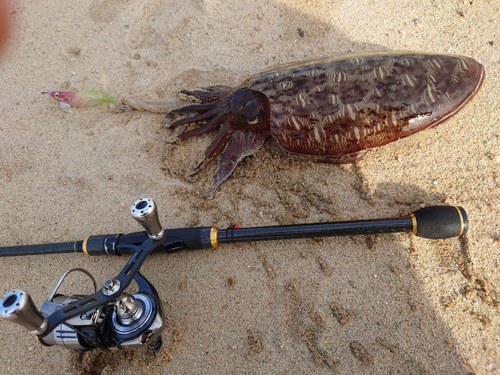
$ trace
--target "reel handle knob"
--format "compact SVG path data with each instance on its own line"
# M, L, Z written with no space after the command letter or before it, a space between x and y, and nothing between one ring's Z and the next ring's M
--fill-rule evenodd
M154 201L150 198L143 198L138 200L133 203L131 209L131 213L134 218L146 231L149 237L155 240L159 240L163 238L164 232L158 217L158 213L156 205Z
M42 334L47 328L47 324L43 315L39 312L31 298L30 295L25 292L19 290L15 290L7 293L0 301L0 318L6 321L9 321L20 325L27 329L31 333L37 335Z

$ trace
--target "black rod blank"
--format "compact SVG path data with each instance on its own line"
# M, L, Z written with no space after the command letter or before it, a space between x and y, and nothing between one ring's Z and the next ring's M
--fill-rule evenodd
M76 250L78 243L81 250L81 245L82 241L75 242L71 242L57 243L45 244L27 245L4 247L0 247L0 257L16 256L23 255L33 255L54 254L63 253L78 252L82 252Z
M230 243L256 241L290 239L339 236L384 233L411 232L413 227L411 218L402 218L400 219L391 219L371 220L340 222L290 225L263 227L245 228L237 228L231 227L227 229L218 231L218 243Z

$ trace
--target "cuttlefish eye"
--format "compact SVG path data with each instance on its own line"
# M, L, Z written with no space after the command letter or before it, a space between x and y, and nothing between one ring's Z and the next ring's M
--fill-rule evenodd
M259 120L258 116L257 116L252 119L248 119L247 117L247 123L253 125L253 124L257 124Z

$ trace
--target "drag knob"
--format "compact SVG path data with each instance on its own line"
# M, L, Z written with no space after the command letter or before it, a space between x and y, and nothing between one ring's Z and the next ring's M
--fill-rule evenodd
M155 240L159 240L163 237L164 231L160 223L156 206L155 202L150 198L144 198L138 200L133 203L131 209L131 213L134 218L147 232L149 237Z

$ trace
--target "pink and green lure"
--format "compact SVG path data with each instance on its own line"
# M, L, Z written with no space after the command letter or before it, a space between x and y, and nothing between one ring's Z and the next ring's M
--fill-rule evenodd
M56 91L46 92L42 92L42 94L47 94L60 102L61 107L65 108L68 107L82 108L100 104L108 103L111 108L115 107L114 103L116 98L112 96L102 92L94 90L83 90L85 91L72 92Z

